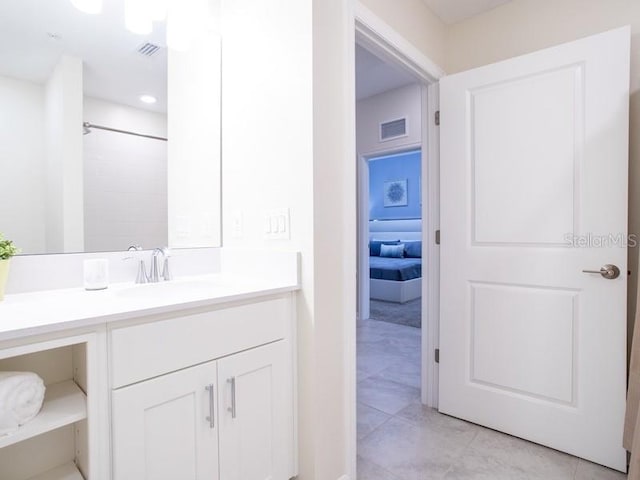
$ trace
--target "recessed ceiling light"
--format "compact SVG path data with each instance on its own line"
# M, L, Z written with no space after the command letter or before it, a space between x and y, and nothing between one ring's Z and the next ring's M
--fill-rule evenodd
M71 0L71 2L76 8L85 13L90 14L98 14L102 12L102 0Z
M157 102L157 100L155 96L144 94L146 95L142 95L138 98L144 103L149 104L153 104Z

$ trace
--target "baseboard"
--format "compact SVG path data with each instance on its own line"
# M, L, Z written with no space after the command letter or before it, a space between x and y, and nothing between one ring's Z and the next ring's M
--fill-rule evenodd
M349 476L345 474L346 475L342 475L338 480L350 480L350 477Z

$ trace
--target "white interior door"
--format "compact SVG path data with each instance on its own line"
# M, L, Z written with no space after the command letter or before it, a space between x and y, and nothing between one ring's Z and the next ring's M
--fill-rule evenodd
M447 77L441 81L441 287L439 407L441 411L621 470L626 470L626 456L621 444L626 390L626 312L628 124L630 33L626 27L559 46ZM583 270L598 270L608 263L620 268L620 276L612 280Z

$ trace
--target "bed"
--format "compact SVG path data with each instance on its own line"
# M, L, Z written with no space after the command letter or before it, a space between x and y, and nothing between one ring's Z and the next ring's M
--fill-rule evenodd
M370 298L392 302L403 303L421 297L422 285L422 251L421 232L400 232L372 232L369 247ZM401 256L387 256L393 246L400 248L394 248L396 255L401 250ZM382 239L374 239L375 233L379 236L392 238ZM398 235L394 240L393 235Z
M422 277L422 258L391 258L375 256L370 256L369 260L370 268L370 278L374 279L396 281L408 281Z

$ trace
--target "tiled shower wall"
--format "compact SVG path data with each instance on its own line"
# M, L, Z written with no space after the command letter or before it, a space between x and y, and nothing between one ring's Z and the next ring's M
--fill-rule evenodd
M146 249L168 245L167 204L167 144L163 141L94 129L84 137L84 161L85 251L124 251L131 245L140 245ZM158 123L164 119L158 114L136 111L130 108L94 101L101 108L117 108L121 115L104 117L99 115L95 106L90 105L86 117L92 123L101 124L110 123L106 126L151 135L158 135Z

